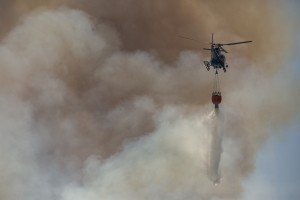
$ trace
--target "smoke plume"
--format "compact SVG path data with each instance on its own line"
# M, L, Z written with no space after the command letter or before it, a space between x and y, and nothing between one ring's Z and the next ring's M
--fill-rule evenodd
M289 91L284 89L290 86L278 75L282 69L282 64L287 58L290 41L289 23L280 23L288 18L282 14L285 5L268 1L200 1L140 1L136 0L112 1L93 1L84 2L80 0L50 1L4 1L1 14L0 77L0 131L1 135L0 150L0 175L3 180L0 184L0 199L11 200L59 199L64 200L125 199L222 199L239 198L243 191L241 183L253 170L255 153L271 132L271 127L285 125L298 111L285 105L296 105ZM221 88L224 100L221 105L224 116L222 159L220 163L217 155L214 164L220 165L218 170L222 176L222 184L215 187L209 178L210 154L216 150L219 156L221 152L209 145L214 140L210 98L214 73L207 72L202 63L209 55L199 54L200 45L179 39L177 35L182 34L194 37L205 44L209 42L211 32L215 32L216 40L224 42L248 39L256 41L251 45L232 48L228 57L229 72L221 78Z

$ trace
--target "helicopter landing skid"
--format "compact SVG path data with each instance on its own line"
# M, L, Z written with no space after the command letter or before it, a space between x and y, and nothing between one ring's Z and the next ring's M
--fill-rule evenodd
M203 61L204 65L205 65L207 70L209 71L210 69L210 65L208 61Z

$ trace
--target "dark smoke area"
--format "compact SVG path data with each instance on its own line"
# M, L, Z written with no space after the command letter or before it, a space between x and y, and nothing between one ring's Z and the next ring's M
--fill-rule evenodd
M255 41L255 48L238 48L238 51L249 56L254 61L267 63L269 68L279 68L272 63L273 58L285 52L281 49L290 48L292 44L291 36L292 32L288 22L288 18L283 14L286 9L286 5L280 1L238 1L234 0L224 1L188 0L190 1L174 0L168 0L162 2L158 0L151 1L125 0L121 2L116 0L106 1L91 1L85 2L81 0L67 0L37 1L31 0L24 2L19 0L9 1L2 0L3 7L5 12L1 12L3 23L7 26L1 26L2 34L5 33L18 23L19 19L38 7L44 7L52 9L62 6L66 6L85 11L97 22L101 21L111 26L117 31L122 43L122 49L127 51L144 50L152 52L161 58L166 61L175 61L182 50L190 49L199 51L209 43L211 39L211 33L215 32L217 40L221 42L228 42L239 39L250 39ZM184 35L192 37L202 42L198 43L183 40L178 38L177 35ZM277 24L281 24L280 29Z

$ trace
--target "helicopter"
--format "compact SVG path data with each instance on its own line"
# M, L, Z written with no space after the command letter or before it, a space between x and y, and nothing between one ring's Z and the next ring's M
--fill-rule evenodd
M203 48L203 50L207 50L211 51L211 57L210 61L203 61L204 65L205 65L207 70L209 71L211 66L215 69L216 69L216 73L218 69L223 69L224 72L226 72L226 68L228 68L228 64L226 62L226 58L224 54L221 52L228 53L223 47L223 46L228 45L235 45L245 43L249 43L253 41L246 41L230 43L224 43L226 44L218 43L214 43L213 32L212 35L211 48ZM180 38L196 41L198 42L197 40L187 37L179 35Z
M229 53L221 46L228 45L235 45L245 43L249 43L253 41L246 41L230 43L224 43L226 44L218 43L214 43L213 38L213 32L212 34L212 40L210 44L211 44L211 48L203 48L203 50L207 50L211 51L211 57L210 62L208 61L203 61L204 65L205 65L207 70L209 71L211 66L217 71L217 69L223 69L224 72L226 72L226 68L228 68L228 64L226 62L226 58L224 54L221 52Z

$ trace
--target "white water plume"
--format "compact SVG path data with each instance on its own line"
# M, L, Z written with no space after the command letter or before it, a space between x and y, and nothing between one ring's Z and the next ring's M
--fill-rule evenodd
M221 177L219 169L221 159L222 149L222 139L223 135L222 130L222 121L221 112L219 108L218 108L214 110L212 118L211 131L212 136L211 143L209 161L209 175L212 181L216 184L220 183L221 179Z

